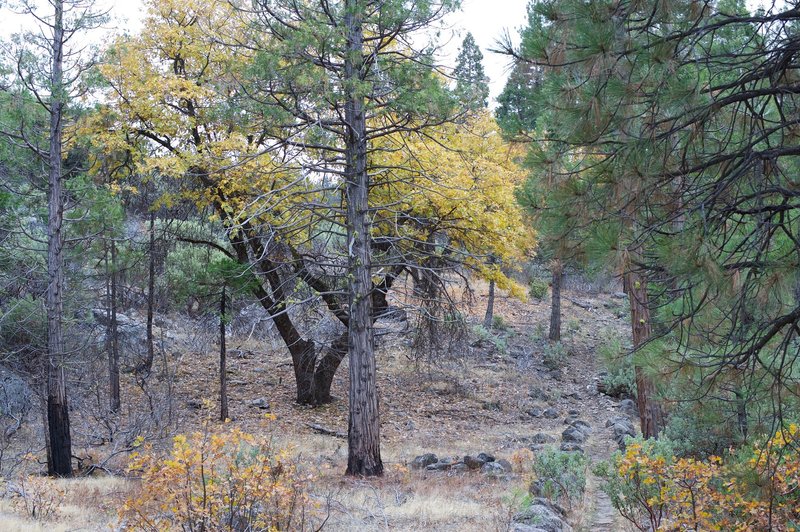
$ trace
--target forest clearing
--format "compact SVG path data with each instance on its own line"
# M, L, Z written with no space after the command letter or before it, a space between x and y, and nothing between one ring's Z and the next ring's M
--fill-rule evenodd
M800 12L797 0L758 6L739 0L529 0L525 20L511 20L487 42L485 27L506 20L470 0L131 0L137 20L111 30L116 5L94 0L0 0L0 13L22 23L19 33L0 34L0 530L272 531L277 530L501 530L524 532L663 530L795 531L800 529ZM508 66L502 80L489 80L486 67L501 64Z

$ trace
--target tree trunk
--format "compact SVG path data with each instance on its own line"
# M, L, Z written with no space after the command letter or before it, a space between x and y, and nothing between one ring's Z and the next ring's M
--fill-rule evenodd
M634 349L638 349L651 337L652 329L646 279L636 272L630 271L625 274L624 284L630 300L633 343ZM657 401L655 384L640 365L636 365L634 369L637 389L637 405L639 410L642 434L646 438L656 438L664 427L665 418L662 406Z
M153 327L154 315L155 293L155 268L156 264L155 249L155 211L151 211L149 225L149 237L148 256L149 260L148 271L147 317L146 330L146 340L147 352L146 357L140 372L147 376L151 372L154 359L154 344Z
M121 406L120 389L119 354L118 329L117 318L117 296L118 276L116 243L112 237L110 246L111 254L110 291L109 303L110 313L108 332L110 336L108 344L109 396L109 407L111 412L118 412Z
M347 99L345 106L345 120L347 124L346 153L346 169L349 307L348 335L350 377L347 475L358 476L379 476L383 474L383 466L380 454L379 418L372 322L370 226L369 218L366 122L363 98L359 84L363 62L363 41L362 14L357 0L345 0L344 26L347 33L347 51L344 63L344 80Z
M53 2L54 10L51 85L49 144L48 239L48 284L46 298L48 332L47 375L47 416L50 447L50 459L48 465L48 475L72 477L70 427L64 364L65 350L62 327L64 277L63 264L63 236L62 231L64 203L62 176L62 122L64 107L63 72L63 1L57 0Z
M227 384L226 361L226 290L224 284L220 300L220 324L219 328L220 334L219 382L220 404L220 420L224 422L229 418L228 407Z
M555 342L561 340L561 293L563 277L563 265L559 259L555 259L551 265L552 275L551 318L550 316L549 340Z
M491 328L493 324L493 314L495 295L495 282L492 278L489 283L489 288L488 295L487 306L483 323L484 326L487 330Z

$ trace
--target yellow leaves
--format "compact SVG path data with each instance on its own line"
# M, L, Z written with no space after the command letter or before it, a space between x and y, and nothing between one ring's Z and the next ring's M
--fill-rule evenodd
M160 458L150 445L146 445L143 453L131 461L129 471L141 472L142 486L120 509L120 517L124 528L165 530L182 529L222 530L247 525L251 530L289 529L297 512L302 512L307 500L303 492L304 481L297 473L287 450L272 448L267 438L249 434L225 424L219 432L207 432L175 436L170 454Z
M797 425L792 424L778 432L761 446L756 446L751 457L743 462L750 470L758 472L759 477L755 484L737 477L737 463L725 464L721 457L713 456L701 461L691 458L668 459L653 452L652 442L632 442L625 452L615 460L616 473L623 482L625 496L619 500L636 505L643 516L661 516L654 525L660 530L766 530L771 522L774 530L793 530L782 525L800 520L800 436Z

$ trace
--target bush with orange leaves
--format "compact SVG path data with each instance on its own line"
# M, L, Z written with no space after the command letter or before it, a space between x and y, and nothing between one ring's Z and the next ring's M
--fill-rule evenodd
M129 498L120 510L120 525L126 530L159 531L185 530L200 531L248 531L301 530L309 526L308 499L304 490L307 479L301 478L286 450L273 450L270 440L226 426L222 431L175 436L169 456L159 457L149 445L133 457L128 472L141 475L141 482L133 496Z
M603 464L595 471L605 479L604 490L609 494L616 509L639 530L663 530L778 531L800 531L800 430L793 424L780 430L771 438L761 444L731 456L726 461L714 456L704 460L673 457L669 442L649 440L631 440L624 453L617 453L610 463Z

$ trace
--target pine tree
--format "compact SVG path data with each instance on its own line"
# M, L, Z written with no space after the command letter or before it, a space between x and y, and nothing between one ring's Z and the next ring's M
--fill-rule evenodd
M467 32L459 51L453 75L456 81L455 93L459 100L467 109L474 111L488 106L489 88L489 79L485 73L483 65L483 55L472 34Z

